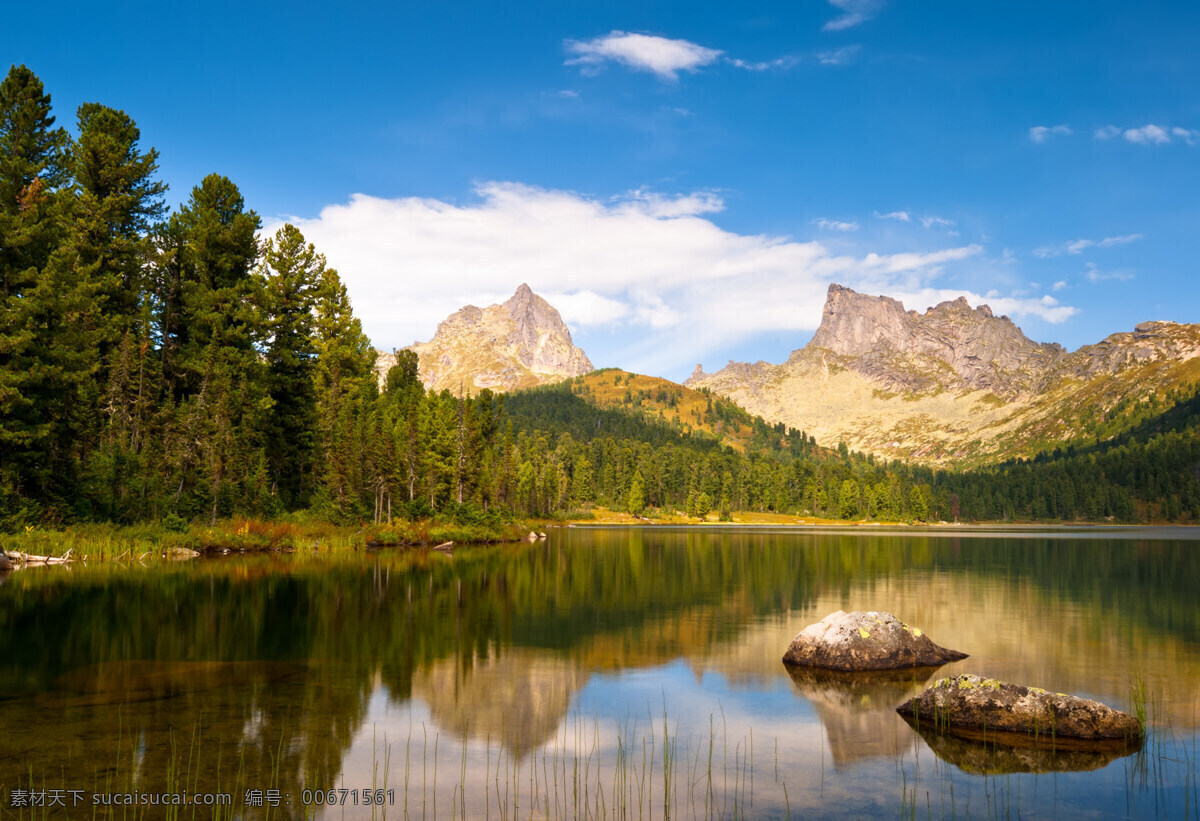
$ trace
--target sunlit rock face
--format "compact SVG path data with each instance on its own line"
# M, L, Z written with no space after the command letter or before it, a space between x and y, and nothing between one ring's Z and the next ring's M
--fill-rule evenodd
M483 308L467 305L444 320L431 340L410 346L418 355L420 379L427 390L449 390L456 395L488 388L494 391L507 391L556 382L593 371L593 366L585 353L573 343L570 332L556 309L523 283L511 298L500 304ZM396 360L393 354L381 353L376 362L381 380Z
M784 663L845 671L894 669L908 667L931 667L966 658L966 654L938 646L917 627L911 627L889 613L878 611L859 611L848 613L839 610L805 629L794 638L783 657Z
M706 388L769 420L803 431L830 447L841 440L854 449L889 458L965 467L1035 454L1047 443L1089 439L1091 421L1120 411L1132 400L1144 400L1149 393L1188 386L1200 379L1200 326L1161 321L1139 323L1132 332L1116 333L1099 342L1068 353L1059 345L1032 341L1006 316L995 316L987 304L972 308L964 297L941 303L920 314L889 297L864 295L836 284L830 285L821 324L809 343L780 364L733 362L711 374L699 366L685 384L696 389Z

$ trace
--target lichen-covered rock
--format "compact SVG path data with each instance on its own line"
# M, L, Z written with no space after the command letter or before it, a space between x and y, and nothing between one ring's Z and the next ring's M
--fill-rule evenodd
M1142 729L1137 719L1098 702L1078 697L971 675L961 675L940 680L921 694L897 708L897 712L911 723L926 723L945 733L977 737L981 734L1011 734L1024 737L1031 742L1053 745L1075 740L1091 742L1122 741L1140 738Z
M803 630L792 641L783 658L785 663L839 670L875 670L935 666L965 658L966 654L938 646L918 628L906 625L892 614L878 611L836 612Z

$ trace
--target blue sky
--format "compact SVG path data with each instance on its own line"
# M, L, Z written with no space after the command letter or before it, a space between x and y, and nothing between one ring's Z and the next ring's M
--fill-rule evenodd
M231 177L270 228L291 218L342 273L370 336L383 349L429 338L441 317L463 304L501 301L524 280L559 307L592 361L682 379L698 361L711 371L732 359L781 361L815 330L828 282L895 296L917 310L962 293L1009 315L1035 339L1077 347L1149 318L1200 322L1194 279L1200 224L1200 5L1183 2L906 2L902 0L795 0L776 3L560 2L517 3L66 3L49 17L31 3L7 10L0 48L5 63L26 63L45 81L61 123L72 125L77 104L93 100L124 109L140 123L144 145L157 147L173 204L212 170Z

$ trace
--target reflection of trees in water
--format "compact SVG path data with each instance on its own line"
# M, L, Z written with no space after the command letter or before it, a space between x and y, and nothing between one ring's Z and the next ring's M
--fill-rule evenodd
M923 690L936 667L911 668L904 670L848 672L784 665L796 688L814 707L824 728L835 765L841 767L866 758L896 756L914 746L916 737L896 714L895 707L911 696Z
M32 771L36 786L100 792L148 791L229 792L239 805L246 788L278 789L293 796L293 807L274 811L278 817L300 817L299 798L304 787L332 787L354 733L362 723L369 689L356 677L280 662L129 662L105 663L71 671L34 699L0 702L0 760L16 764L13 774L24 788ZM265 811L246 810L257 817Z

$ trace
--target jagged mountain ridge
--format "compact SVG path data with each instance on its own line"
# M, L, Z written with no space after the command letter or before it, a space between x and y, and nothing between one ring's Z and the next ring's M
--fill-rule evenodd
M417 353L421 381L427 390L439 391L446 389L456 394L488 388L497 391L507 391L556 382L592 371L593 367L585 353L573 343L569 330L556 309L522 283L511 298L502 303L484 308L468 305L443 320L431 341L413 344L409 349ZM395 355L380 352L376 367L382 377L395 362Z
M972 309L964 298L938 304L922 314L906 310L898 300L859 294L838 284L830 286L820 328L806 347L796 350L783 364L733 362L711 375L699 367L684 384L694 388L706 387L766 419L804 430L824 444L844 441L851 447L890 458L908 458L932 464L970 466L1015 456L1031 456L1039 450L1097 435L1106 421L1130 403L1172 388L1194 384L1200 377L1200 326L1151 321L1070 353L1057 345L1032 342L1008 317L996 317L985 304Z

